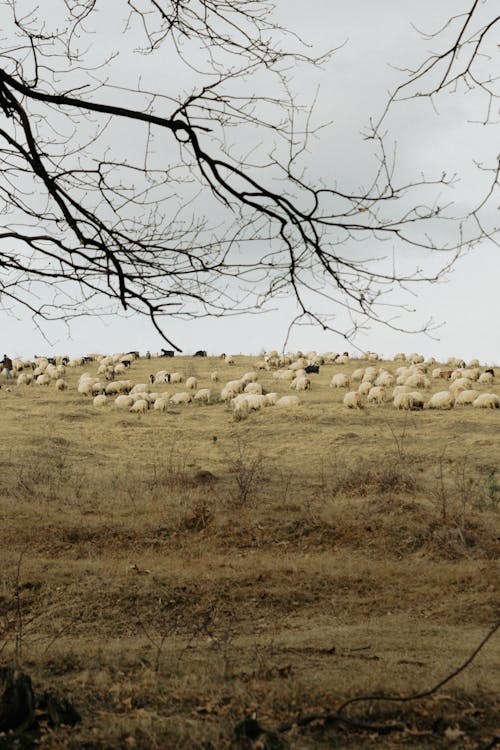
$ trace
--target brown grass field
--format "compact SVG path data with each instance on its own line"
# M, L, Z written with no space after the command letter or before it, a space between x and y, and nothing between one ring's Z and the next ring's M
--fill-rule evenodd
M172 407L165 413L131 414L109 406L99 409L75 390L82 369L68 370L69 391L31 385L0 390L2 437L0 448L0 663L14 664L31 676L36 695L48 689L71 700L83 718L75 727L49 727L42 714L34 748L218 749L337 748L492 748L499 734L500 634L496 633L463 671L430 696L407 702L365 700L345 708L345 722L330 716L350 697L378 694L403 696L430 689L462 664L499 619L500 411L465 407L446 411L399 412L389 403L353 412L341 405L345 390L328 387L333 371L351 372L360 362L323 366L296 410L265 409L237 422L225 403ZM175 357L175 369L198 378L200 387L210 387L208 373L218 368L223 383L251 369L255 358L238 357L233 368L214 358ZM140 383L170 360L138 360L128 376ZM292 392L265 372L258 377L267 389ZM0 736L0 748L32 746L9 734ZM478 390L500 393L498 382ZM171 393L184 388L167 384L161 389ZM433 380L433 392L445 386Z

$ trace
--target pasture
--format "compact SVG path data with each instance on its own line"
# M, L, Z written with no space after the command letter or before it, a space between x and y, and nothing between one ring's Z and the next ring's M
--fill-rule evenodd
M345 365L323 365L296 409L265 408L237 421L226 403L175 405L160 413L132 414L108 404L98 409L75 389L82 371L96 372L97 364L67 370L68 391L49 386L3 386L0 392L2 439L0 446L0 663L17 665L31 676L36 695L47 688L70 699L83 717L80 724L52 728L42 719L36 748L110 748L348 748L353 747L484 748L498 732L500 640L498 631L464 670L434 694L411 702L364 701L346 708L347 722L321 719L351 697L383 694L400 696L428 690L464 663L499 618L500 410L456 407L448 411L397 411L390 402L349 411L342 403L346 390L329 388L333 372L351 373L360 363L354 360ZM166 367L197 378L199 385L220 393L220 385L252 369L256 358L238 356L232 367L215 358L139 359L126 375L136 382L148 382L149 374ZM267 390L290 395L289 385L260 370L259 380ZM478 385L478 391L500 393L498 375L494 385ZM153 389L171 394L184 387L167 383ZM392 724L400 728L383 734L376 727ZM210 383L209 374L217 368L221 383ZM443 389L443 381L433 381L430 394ZM0 736L0 747L8 747L9 736ZM298 725L297 717L317 716Z

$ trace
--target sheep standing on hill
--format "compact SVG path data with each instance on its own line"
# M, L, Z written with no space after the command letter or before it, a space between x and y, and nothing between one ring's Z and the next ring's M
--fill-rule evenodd
M283 396L277 400L275 406L281 408L292 408L296 407L300 404L300 400L298 396Z
M190 390L196 390L198 385L197 380L195 377L192 376L187 378L186 383L186 387Z
M476 398L473 402L473 408L487 408L496 409L500 408L500 402L499 398L496 394L490 393L483 393Z
M382 404L386 399L386 388L383 386L375 386L370 389L367 395L368 402L373 403Z
M344 397L343 402L345 406L351 409L361 409L363 408L361 396L359 392L355 391L351 391L346 393Z
M191 403L192 397L191 393L187 392L179 392L172 395L169 400L170 404L178 405Z
M472 404L479 395L477 391L469 389L471 390L465 390L461 391L456 395L455 404L458 405L467 405Z
M339 388L345 388L349 387L349 379L347 375L343 373L336 373L331 377L330 387Z
M290 383L290 388L295 390L300 391L310 390L311 386L311 382L310 378L306 377L299 377L294 380Z
M149 408L149 402L145 399L137 399L130 408L129 411L133 413L141 413L143 414L147 412Z
M211 392L209 388L204 388L199 390L198 390L196 394L194 396L194 400L201 402L209 403L210 401L211 396Z
M423 409L424 405L423 399L420 393L416 392L406 392L400 391L394 395L393 402L395 408L414 411Z
M429 401L428 406L429 409L451 409L454 404L454 399L453 394L448 391L442 391L434 394Z

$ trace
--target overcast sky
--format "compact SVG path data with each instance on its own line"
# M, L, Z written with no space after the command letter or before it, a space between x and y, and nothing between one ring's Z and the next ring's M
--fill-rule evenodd
M334 180L353 188L364 182L371 146L361 135L370 119L379 117L389 91L403 79L394 66L408 67L420 60L434 44L422 41L410 24L429 30L436 28L450 15L458 12L456 0L441 2L437 13L435 2L403 3L393 0L337 2L317 0L306 4L297 0L277 0L279 18L311 45L311 54L344 44L323 70L298 66L293 76L293 88L302 103L311 99L318 90L314 122L330 121L334 123L310 144L310 171L329 184ZM500 261L498 247L486 241L458 261L444 283L413 288L415 296L403 300L416 311L398 319L398 325L418 330L429 318L441 325L429 336L401 334L379 325L359 334L354 345L392 357L395 351L418 352L444 359L453 355L500 365ZM437 114L425 99L395 105L387 122L390 141L397 144L397 170L402 177L416 178L422 173L457 172L461 180L454 189L454 198L460 207L472 205L486 185L486 174L478 170L474 162L491 165L499 142L495 128L470 123L484 116L484 102L476 95L459 93L442 95L436 103ZM0 312L2 348L12 356L59 353L78 354L135 350L155 352L165 345L146 318L117 316L76 319L69 329L63 324L47 324L41 334L22 310L14 310L15 315ZM188 354L202 347L210 352L255 353L271 348L282 348L295 312L291 300L281 299L273 312L227 319L167 320L165 327L168 336ZM287 349L345 350L357 351L338 336L309 326L292 329L288 340ZM92 43L109 45L110 52L123 50L120 24L111 16L102 16L102 24ZM110 73L127 80L136 65L129 51L110 66ZM373 254L385 252L374 247ZM459 2L461 10L468 2Z

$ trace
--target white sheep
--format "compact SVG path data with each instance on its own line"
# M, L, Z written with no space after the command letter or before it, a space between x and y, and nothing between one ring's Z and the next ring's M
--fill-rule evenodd
M356 408L359 409L363 408L362 404L361 395L358 391L351 391L346 393L343 400L344 405L349 408L352 409Z
M278 369L273 374L273 378L280 380L293 380L296 376L294 370L288 369Z
M33 375L30 373L22 373L18 375L17 380L17 385L28 385L32 384L33 380Z
M163 412L167 410L169 405L168 399L163 397L156 398L153 404L153 408L155 411L159 411Z
M431 383L429 379L423 373L415 372L408 377L407 377L404 384L408 385L411 388L421 388L428 389L431 387Z
M211 397L211 393L210 389L204 388L199 390L198 390L196 394L194 396L194 400L209 403Z
M187 404L191 402L192 398L192 394L188 392L177 392L172 395L169 400L169 403L174 405Z
M261 394L238 394L232 402L232 407L238 409L244 401L246 403L249 410L258 410L267 405L266 398Z
M252 371L245 373L240 379L245 385L251 382L255 382L258 380L258 376L256 372L255 371Z
M420 393L416 391L411 392L398 392L393 399L393 404L395 408L409 410L416 410L423 409L424 405L424 400Z
M47 373L42 373L36 377L36 381L35 381L37 385L49 385L50 381L50 377Z
M451 409L454 404L454 399L453 394L448 391L441 391L434 394L430 399L428 403L428 409Z
M459 378L450 384L449 389L454 395L461 391L470 389L472 385L472 381L467 378Z
M369 381L364 381L359 385L358 390L358 391L362 396L366 396L370 391L372 387L372 383Z
M67 390L68 386L67 382L64 379L60 378L56 380L55 385L56 389L60 391L62 391Z
M128 395L119 395L114 399L114 404L119 408L128 409L133 406L134 402L134 398Z
M349 379L347 375L343 373L337 373L332 376L330 383L330 387L339 388L345 388L349 387Z
M374 382L374 385L377 386L391 387L395 384L395 379L392 374L385 370L385 371L380 372Z
M169 382L174 383L179 383L183 382L183 378L184 379L182 374L177 372L171 373Z
M93 399L93 404L96 408L97 407L105 406L107 402L108 398L106 395L102 394L98 395L96 395Z
M370 403L374 403L381 404L386 400L387 396L387 392L385 386L375 386L370 389L367 395L367 399Z
M245 385L244 389L244 393L249 394L254 394L261 395L263 390L261 384L256 382L249 382Z
M365 372L365 368L356 368L351 375L351 381L357 382L362 380Z
M300 391L310 390L311 386L311 379L306 376L301 376L303 377L298 377L290 384L290 388L295 390Z
M137 393L147 393L151 391L151 388L149 384L143 383L139 383L134 385L130 391L130 395Z
M186 379L186 387L190 390L196 390L198 385L196 377L192 376Z
M213 382L218 382L220 378L219 375L218 371L213 371L210 376L210 380Z
M467 405L472 404L479 394L476 390L471 389L467 390L463 390L456 395L455 404L458 405Z
M137 399L130 408L129 411L133 413L146 413L149 408L149 402L145 399Z
M482 384L492 384L494 380L494 375L490 372L482 372L478 378L478 382Z
M221 400L227 401L232 398L237 394L242 392L243 389L243 385L240 380L234 380L232 381L228 381L221 391Z
M500 408L500 402L499 398L496 394L490 393L482 393L474 400L473 405L474 408Z
M271 406L276 404L280 397L279 393L275 392L270 392L265 395L266 402L266 406L267 405Z
M293 396L283 396L277 400L275 406L282 408L294 408L300 404L300 400L298 396Z

